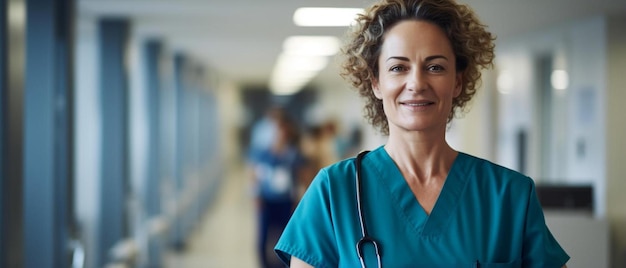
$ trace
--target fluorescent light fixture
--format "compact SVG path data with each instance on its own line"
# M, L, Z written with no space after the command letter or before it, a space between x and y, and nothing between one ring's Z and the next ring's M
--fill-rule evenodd
M289 95L298 91L317 75L320 71L326 67L329 61L328 57L324 56L312 56L284 53L279 56L276 64L274 68L270 82L270 88L273 94L280 95Z
M554 70L551 75L551 84L554 89L559 90L566 90L569 85L569 78L568 73L564 70Z
M273 94L280 95L288 95L296 93L318 74L322 70L328 65L329 57L334 55L338 52L341 43L338 37L332 36L292 36L283 41L283 51L279 56L275 65L270 82L270 88Z
M335 8L313 7L302 7L304 8L299 8L294 12L293 19L294 23L298 26L313 27L326 27L349 26L353 24L358 14L363 12L363 9L359 8Z
M291 36L286 39L283 44L284 52L288 54L301 55L326 56L330 56L336 54L339 50L341 44L339 38L332 36Z

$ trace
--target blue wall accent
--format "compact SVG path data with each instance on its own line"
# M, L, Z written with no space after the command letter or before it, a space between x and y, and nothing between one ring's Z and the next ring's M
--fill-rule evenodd
M71 187L71 114L72 88L71 57L73 40L71 38L73 1L69 0L54 0L40 1L30 0L26 2L27 25L24 109L24 241L24 267L42 268L49 267L69 267L67 256L71 209L71 196L68 191Z
M99 251L98 262L99 266L106 264L109 251L119 241L128 235L128 226L126 212L126 201L127 197L129 169L128 135L128 83L126 62L130 23L124 19L103 19L99 22L100 54L100 94L102 121L102 160L101 167L102 173L100 187L101 191L100 212Z

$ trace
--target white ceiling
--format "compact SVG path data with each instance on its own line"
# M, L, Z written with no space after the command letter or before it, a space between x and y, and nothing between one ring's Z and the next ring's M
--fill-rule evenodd
M222 79L226 79L242 84L266 84L277 56L280 52L283 40L290 35L331 35L342 36L347 29L340 27L320 28L296 27L292 21L293 12L299 7L367 7L373 0L226 0L79 0L77 12L82 16L127 16L133 19L133 31L138 35L163 38L167 46L174 50L182 50L192 57L203 62L218 73ZM626 0L459 0L472 6L484 23L502 40L547 26L592 16L613 13L626 15ZM327 81L340 79L335 68L336 64L331 63L330 67L319 75L318 79Z

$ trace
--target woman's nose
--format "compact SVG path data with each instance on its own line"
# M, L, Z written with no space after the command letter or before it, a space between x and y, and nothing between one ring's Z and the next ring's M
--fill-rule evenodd
M408 91L413 91L417 92L425 90L427 86L427 83L426 78L424 74L421 70L417 69L413 69L409 74L407 77L406 87Z

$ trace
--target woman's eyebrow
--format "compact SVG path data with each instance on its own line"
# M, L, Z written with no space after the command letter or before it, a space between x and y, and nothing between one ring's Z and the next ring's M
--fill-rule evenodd
M425 61L431 61L437 59L443 59L447 61L449 60L446 56L442 55L433 55L425 58ZM408 57L396 56L392 56L386 59L388 60L385 61L394 60L392 59L403 61L410 61Z
M386 62L387 61L394 59L402 61L410 61L408 57L394 56L392 56L388 58L387 58Z
M425 61L431 61L437 59L443 59L447 61L448 61L448 58L443 55L432 55L434 56L429 56L425 58Z

